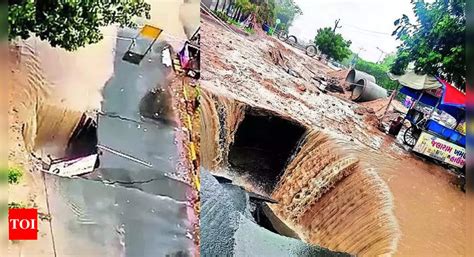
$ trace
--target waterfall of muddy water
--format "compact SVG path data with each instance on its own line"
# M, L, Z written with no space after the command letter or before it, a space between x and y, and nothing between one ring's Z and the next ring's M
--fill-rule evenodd
M202 107L202 133L201 142L202 164L216 173L225 175L250 190L271 195L279 203L271 206L272 210L305 242L361 256L371 256L390 255L395 252L399 237L398 225L392 209L393 201L391 194L385 183L374 170L361 168L357 156L346 153L338 142L323 133L308 128L303 134L296 124L281 122L267 129L275 141L284 141L288 138L295 137L293 141L285 142L292 145L292 151L285 151L277 144L271 145L274 152L265 157L254 151L258 147L262 150L267 142L264 134L258 131L264 123L255 122L255 112L263 113L262 111L233 99L203 90ZM271 172L265 171L260 165L273 156L275 161L283 163L282 169ZM261 117L261 121L283 119L293 120L268 111L269 118ZM253 170L246 166L235 164L247 153L245 162L256 166ZM247 136L242 137L242 133L255 133L258 137ZM268 185L267 179L273 178L273 185ZM247 169L244 174L240 170L241 166ZM280 130L283 135L274 134ZM279 125L287 127L282 129Z
M299 152L289 164L272 195L280 203L271 207L297 231L302 235L302 239L308 242L324 246L330 249L348 252L362 256L377 256L385 254L391 254L395 252L399 234L392 208L392 197L387 187L375 171L368 169L360 169L358 159L343 152L335 141L320 132L312 132L307 135Z
M68 141L74 131L84 112L100 109L102 98L102 88L113 73L113 51L115 44L116 29L112 27L102 29L104 34L111 35L100 42L80 49L74 52L68 52L59 48L53 48L46 42L34 37L19 43L19 51L16 57L19 69L18 75L26 77L21 84L11 86L20 88L13 90L21 103L21 117L24 122L23 133L27 149L44 158L48 155L57 158L64 156ZM91 67L91 62L95 63Z
M214 170L227 164L228 151L231 143L233 142L233 136L239 123L244 119L244 110L246 105L238 102L232 99L212 94L203 93L201 100L201 111L202 109L201 130L201 161L203 166L210 170Z

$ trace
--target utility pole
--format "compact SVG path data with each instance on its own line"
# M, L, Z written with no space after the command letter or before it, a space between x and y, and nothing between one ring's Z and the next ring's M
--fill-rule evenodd
M333 32L335 32L337 28L341 28L343 26L338 26L339 22L340 22L340 18L339 18L335 21L335 25L333 29Z
M352 61L351 60L351 65L352 69L354 66L355 68L356 58L359 58L359 55L361 51L365 51L366 50L362 47L359 47L358 50L358 52L354 55Z
M379 63L381 59L384 54L388 54L387 53L378 47L376 47L378 51L379 50L381 53L377 62L378 63Z

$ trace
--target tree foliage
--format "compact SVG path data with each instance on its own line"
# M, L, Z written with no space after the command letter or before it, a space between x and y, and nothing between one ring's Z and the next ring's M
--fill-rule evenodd
M243 17L245 17L252 13L256 11L256 5L255 5L249 0L235 0L234 5L235 10L232 18L237 21L241 21Z
M8 19L9 25L9 41L19 37L26 39L33 35L37 35L41 40L46 40L54 47L58 46L67 50L72 51L89 44L98 43L103 37L100 28L112 24L117 24L123 27L135 27L136 25L132 19L136 17L143 17L150 18L150 5L143 0L111 1L107 0L89 1L79 1L75 0L59 1L37 0L10 0L9 5Z
M398 82L391 80L388 75L389 70L390 66L383 63L389 63L394 59L390 56L388 56L379 64L371 62L358 58L355 65L355 69L365 72L374 76L377 82L377 84L387 89L396 89Z
M343 38L341 34L336 34L338 33L333 32L332 28L328 27L318 29L317 34L315 37L314 41L317 46L322 53L333 59L337 61L341 61L349 56L351 52L349 48L351 44L351 41L347 41Z
M277 26L279 27L279 28L284 30L288 30L289 26L290 28L294 20L298 15L302 15L303 13L301 9L294 1L295 0L278 0L276 3L275 14L276 12L276 18L280 19L281 24Z
M14 168L9 168L8 171L8 183L11 184L18 184L20 180L23 175L23 174L20 169Z
M257 22L262 24L264 23L272 27L275 26L276 16L276 9L275 0L267 0L256 6L258 7L257 8L256 15Z
M403 42L397 50L397 56L391 68L391 72L395 74L402 74L410 62L414 62L415 67L415 71L444 77L450 81L454 82L457 86L463 88L465 83L466 70L465 53L466 31L465 0L436 0L432 3L428 3L421 0L412 0L413 10L417 19L415 23L411 22L408 16L404 15L399 19L394 22L396 28L392 35Z

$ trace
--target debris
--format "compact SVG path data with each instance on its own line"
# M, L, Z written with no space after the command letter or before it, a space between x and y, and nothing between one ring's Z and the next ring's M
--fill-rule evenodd
M284 58L284 57L281 52L281 51L275 48L272 48L269 52L270 57L272 61L275 65L279 66L286 70L290 70L289 69L287 66L288 60Z
M367 112L367 108L362 106L359 106L354 109L354 113L358 114L359 115L363 115Z
M307 90L305 86L301 84L297 84L297 89L302 92L305 92Z
M287 73L297 78L301 78L302 76L296 71L290 68L287 70Z
M361 115L368 114L375 114L375 111L370 107L361 106L357 106L354 110L354 113Z
M338 84L332 83L328 85L327 89L331 92L344 93L344 89Z

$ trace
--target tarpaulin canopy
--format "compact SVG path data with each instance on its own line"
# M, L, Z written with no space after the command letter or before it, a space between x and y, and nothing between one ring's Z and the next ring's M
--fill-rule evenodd
M394 75L390 73L388 74L391 79L398 81L402 85L409 88L417 90L421 90L434 89L441 87L442 85L435 76L427 75L428 74L422 75L415 73L413 64L409 64L408 67L403 75Z
M465 94L447 82L441 79L438 80L443 84L443 92L441 100L441 104L443 105L447 105L456 106L461 108L465 108L466 102L466 94Z
M409 96L416 100L420 99L419 100L419 102L431 106L435 107L438 101L438 98L433 95L425 93L420 97L423 91L421 90L416 90L406 86L404 86L398 91L401 93Z
M424 93L423 94L424 90L416 90L412 88L405 86L402 87L399 92L403 94L407 95L415 99L419 99L419 102L433 107L437 106L437 109L442 110L454 117L458 121L459 121L465 118L465 95L460 92L452 86L448 84L450 88L443 86L443 91L440 103L440 99L433 95L428 93ZM462 97L458 95L458 93L451 91L454 90L460 93L464 96L464 103L460 105L457 101L461 101Z

